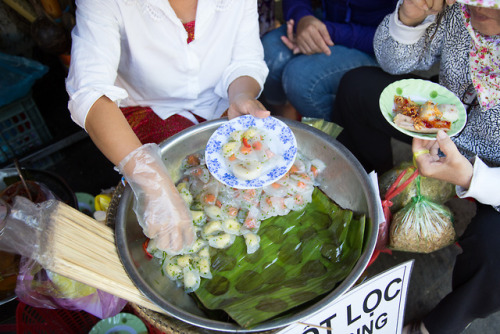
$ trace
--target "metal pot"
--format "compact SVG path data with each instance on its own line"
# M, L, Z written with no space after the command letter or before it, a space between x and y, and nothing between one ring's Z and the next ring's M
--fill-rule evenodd
M352 154L336 140L321 131L302 123L285 119L280 119L291 128L296 137L299 151L310 159L320 158L327 166L320 176L321 189L333 200L342 207L350 209L357 213L365 213L369 218L367 227L369 231L364 250L358 262L345 280L315 304L297 309L295 314L267 321L251 329L244 329L234 323L212 320L198 308L194 300L173 282L162 276L157 261L148 261L142 248L145 238L132 210L133 194L129 185L125 187L118 202L115 213L109 215L115 226L115 233L118 252L127 273L140 291L169 315L193 325L207 329L230 332L258 332L282 327L295 322L317 311L343 294L356 282L368 264L374 250L377 237L378 226L376 222L378 203L378 195L362 166ZM203 150L210 136L227 119L219 119L200 124L187 129L163 142L160 147L167 167L175 181L179 179L178 171L182 161L187 155Z

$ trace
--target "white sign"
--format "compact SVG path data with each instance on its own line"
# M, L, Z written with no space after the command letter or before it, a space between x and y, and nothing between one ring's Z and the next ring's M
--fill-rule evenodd
M368 175L376 194L380 194L379 187L379 182L377 172L373 171ZM381 198L378 202L377 219L380 226L383 222L384 224L386 220L384 213L382 205L382 201Z
M382 273L357 286L340 297L315 314L283 329L274 334L397 334L401 333L406 302L407 290L413 265L413 260L401 264Z

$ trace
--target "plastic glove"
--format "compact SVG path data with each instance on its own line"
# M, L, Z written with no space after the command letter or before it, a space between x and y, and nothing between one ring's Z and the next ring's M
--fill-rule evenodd
M158 248L172 255L180 254L190 249L195 239L195 233L190 212L186 204L179 194L162 160L159 147L155 144L147 144L138 148L126 156L117 167L120 172L129 183L135 195L134 211L145 235L151 239L155 239Z

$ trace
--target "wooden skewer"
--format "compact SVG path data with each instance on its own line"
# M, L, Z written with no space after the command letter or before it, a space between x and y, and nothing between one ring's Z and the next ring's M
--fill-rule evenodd
M29 7L25 1L21 0L3 0L5 4L12 8L15 11L26 19L31 23L35 21L37 17L32 8Z
M298 322L298 324L300 324L311 327L333 331L333 328L329 327L315 325L302 322Z
M59 202L51 216L48 231L45 231L48 237L43 258L39 260L43 267L58 274L88 285L154 311L161 313L166 313L141 293L130 279L123 266L117 252L114 236L112 229L63 203Z

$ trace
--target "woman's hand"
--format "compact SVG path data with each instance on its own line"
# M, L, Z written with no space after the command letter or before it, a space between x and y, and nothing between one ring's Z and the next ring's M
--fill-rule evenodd
M455 145L448 135L441 129L437 135L437 140L433 141L413 138L412 149L416 163L421 175L438 179L449 182L467 189L469 188L473 173L473 165L460 153ZM439 157L438 152L439 149L444 153L445 157ZM428 151L428 153L421 153Z
M451 5L457 1L455 0L404 0L403 4L400 6L398 14L400 21L404 24L408 26L416 26L423 22L427 16L431 15L435 15L442 11L445 5Z
M149 238L154 238L158 248L172 255L179 254L189 250L196 238L195 232L193 227L191 214L186 204L180 195L170 177L161 157L160 150L156 144L146 144L133 151L119 163L118 168L130 185L135 195L134 211L145 235Z
M297 46L294 33L293 30L294 25L294 21L295 20L291 19L286 22L287 28L287 35L285 36L281 36L281 39L284 44L294 53L292 54L296 54L300 53L299 47Z
M230 106L228 110L228 118L231 119L240 116L248 114L258 118L264 118L270 115L270 113L260 102L250 95L246 93L240 93L232 97Z
M309 55L319 53L323 53L329 56L332 53L329 47L334 45L333 41L332 41L326 26L322 21L311 15L309 15L300 19L297 26L296 33L295 42L300 52Z
M247 76L237 77L229 86L228 91L228 96L230 105L228 109L228 115L229 119L248 114L258 118L264 118L270 115L270 112L256 99L260 92L261 87L257 81L251 77Z

